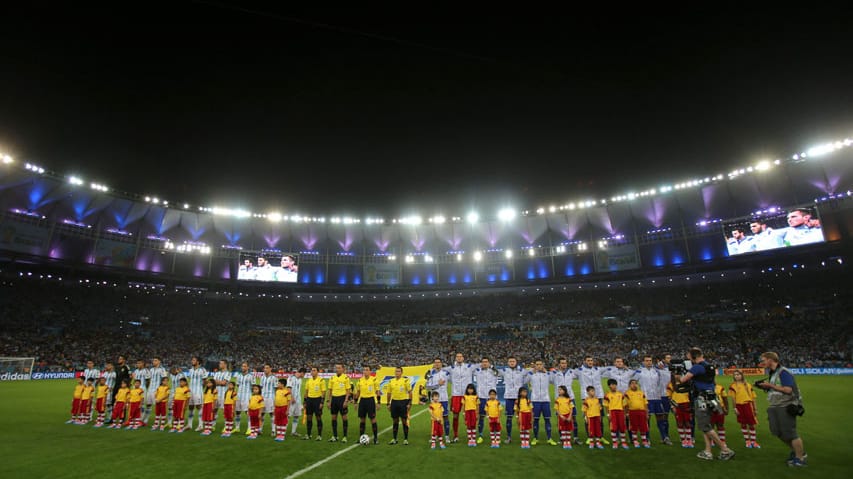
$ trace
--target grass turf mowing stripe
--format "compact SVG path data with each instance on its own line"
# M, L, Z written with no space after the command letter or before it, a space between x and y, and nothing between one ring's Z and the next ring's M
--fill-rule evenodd
M359 446L360 446L359 442L352 445L329 456L307 467L293 473L285 477L285 479L291 479L302 475L330 461L335 458L348 452ZM386 433L391 430L394 426L389 426L378 432L377 437ZM428 409L423 409L410 417L409 419L416 417L430 410Z

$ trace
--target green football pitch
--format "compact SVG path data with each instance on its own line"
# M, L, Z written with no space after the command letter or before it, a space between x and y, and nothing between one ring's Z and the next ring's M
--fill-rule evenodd
M850 478L853 456L846 434L853 425L853 417L848 402L853 395L853 377L801 377L797 380L803 391L807 413L798 423L809 457L809 468L795 470L785 465L788 452L782 442L770 436L764 414L766 404L763 393L759 393L759 416L758 439L763 448L746 450L733 414L727 418L729 443L738 455L731 461L703 462L695 457L697 450L680 448L673 418L670 427L675 446L663 446L652 423L652 449L592 450L579 446L570 452L544 443L544 427L540 428L540 444L524 451L518 447L516 426L513 444L492 450L486 443L472 449L461 443L448 446L447 450L429 450L429 420L423 406L414 406L409 446L387 444L391 437L389 416L384 406L379 415L380 445L356 446L358 426L354 413L350 421L349 444L326 443L330 430L328 409L324 421L324 442L304 441L289 437L280 444L267 435L250 442L242 435L222 439L217 433L206 438L189 431L179 435L147 430L112 430L67 424L73 381L0 382L0 430L0 478L148 478L195 477L284 478L300 472L300 477L514 477L518 478L557 477L797 477Z

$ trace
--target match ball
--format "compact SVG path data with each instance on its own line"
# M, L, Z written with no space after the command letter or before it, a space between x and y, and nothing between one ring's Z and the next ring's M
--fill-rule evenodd
M359 442L360 444L365 446L369 444L370 443L370 439L368 435L366 434L362 434L359 439Z

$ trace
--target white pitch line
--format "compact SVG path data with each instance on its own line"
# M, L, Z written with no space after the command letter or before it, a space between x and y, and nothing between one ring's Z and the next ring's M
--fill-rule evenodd
M305 468L295 472L285 477L285 479L291 479L302 475L328 462L337 457L350 451L355 448L359 447L360 443L356 443L331 455L326 458L315 463ZM389 426L379 432L377 437L390 431L393 426ZM411 416L410 419L419 416L430 409L426 408Z

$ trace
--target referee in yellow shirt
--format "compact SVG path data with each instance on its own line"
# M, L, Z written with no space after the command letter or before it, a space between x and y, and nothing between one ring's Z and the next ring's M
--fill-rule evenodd
M322 414L323 402L327 389L325 380L319 376L319 370L315 367L311 367L311 377L306 380L306 394L304 402L307 426L307 434L304 439L306 440L310 439L313 426L313 418L316 417L317 423L317 434L316 441L322 441Z
M352 386L349 376L345 373L344 367L341 363L335 364L335 375L329 381L329 406L331 411L332 431L332 436L328 442L338 442L337 431L337 417L340 412L342 417L343 431L342 443L347 443L348 423L348 407Z
M373 433L374 444L378 444L378 428L376 420L376 405L380 395L379 386L377 378L373 375L369 366L364 366L361 379L359 380L356 391L356 399L358 402L358 416L360 421L359 430L359 436L364 435L365 431L365 420L368 416L371 420Z
M397 444L398 431L400 419L403 419L404 445L408 445L409 424L408 417L412 401L412 388L409 378L403 376L403 371L401 367L395 368L395 378L391 379L387 385L387 389L389 393L388 405L393 421L393 439L388 443L392 445Z

